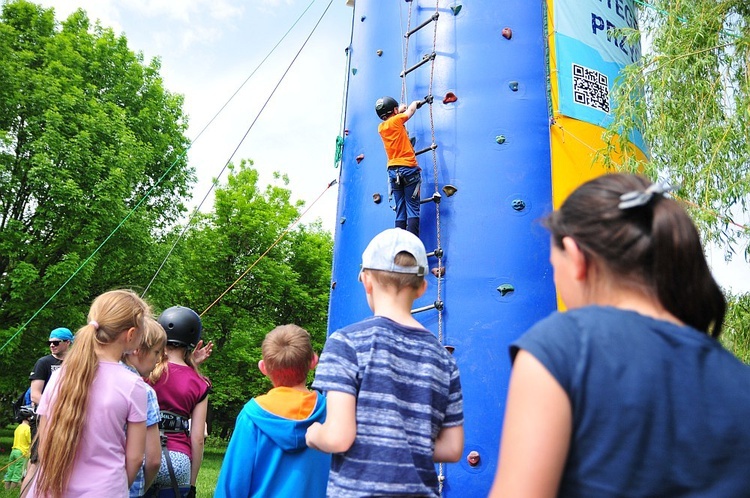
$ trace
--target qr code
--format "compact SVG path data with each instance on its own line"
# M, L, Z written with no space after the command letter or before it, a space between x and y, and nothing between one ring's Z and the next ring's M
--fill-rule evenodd
M573 63L573 84L574 102L609 113L610 109L609 88L607 75L592 69L581 66Z

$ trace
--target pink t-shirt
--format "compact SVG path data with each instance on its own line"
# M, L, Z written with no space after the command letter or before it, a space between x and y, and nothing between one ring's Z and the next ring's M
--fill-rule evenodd
M152 386L156 392L161 411L169 411L189 419L196 405L207 397L210 385L203 378L190 367L170 362L158 381ZM185 433L167 433L167 448L171 451L175 451L186 454L192 459L191 444L190 439ZM203 428L194 428L202 432Z
M124 368L117 362L100 362L89 393L86 419L65 497L77 498L125 497L129 496L125 461L126 432L122 429L129 423L146 422L147 393L145 384L139 376ZM53 374L41 398L37 413L48 417L57 395L57 385L64 368ZM29 497L37 497L35 485L30 490Z

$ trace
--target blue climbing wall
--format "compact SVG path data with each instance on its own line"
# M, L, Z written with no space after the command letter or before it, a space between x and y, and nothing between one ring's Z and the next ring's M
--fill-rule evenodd
M429 252L442 247L445 274L441 281L429 274L427 294L414 307L429 306L437 300L438 282L444 311L432 309L415 314L418 320L453 348L461 373L464 398L466 445L461 461L443 466L445 497L486 496L494 477L510 368L508 345L535 322L557 308L549 256L549 237L537 220L551 210L550 143L544 29L544 2L474 0L440 6L433 68L427 63L407 75L408 102L421 99L429 92L432 71L433 116L436 150L418 156L423 173L422 198L441 193L439 230L435 203L421 205L421 238ZM393 226L394 214L388 203L386 157L377 130L379 120L374 111L375 100L383 95L401 96L402 47L410 3L402 0L356 0L346 121L346 135L341 169L329 323L329 332L371 315L357 277L362 252L374 234ZM407 69L433 51L433 23L409 38ZM416 151L431 145L430 109L424 105L407 124L411 135L416 137ZM412 0L412 28L435 13L435 0ZM479 454L479 463L473 467L466 458L472 450ZM459 100L444 105L443 97L452 91ZM448 183L458 190L449 198L442 189ZM502 35L505 27L512 29L510 40ZM438 267L437 258L431 257L430 268ZM373 202L374 193L383 197L380 203Z

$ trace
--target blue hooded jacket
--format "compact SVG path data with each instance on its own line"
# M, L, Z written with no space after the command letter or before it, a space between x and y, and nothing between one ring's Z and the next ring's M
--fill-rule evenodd
M214 498L247 498L251 497L288 498L300 497L309 498L325 497L331 459L330 455L307 447L305 440L306 429L314 422L324 423L326 411L326 399L317 392L317 401L314 409L308 418L301 420L288 419L274 414L264 409L253 399L248 402L238 416L235 428L223 461Z

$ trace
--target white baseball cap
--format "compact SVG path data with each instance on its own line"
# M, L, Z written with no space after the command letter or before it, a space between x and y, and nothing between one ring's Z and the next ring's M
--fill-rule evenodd
M375 236L368 245L362 255L362 262L361 269L379 270L421 276L425 275L428 265L425 247L419 238L410 232L399 228L392 228L384 231ZM394 261L399 252L407 252L416 259L417 266L398 266Z

